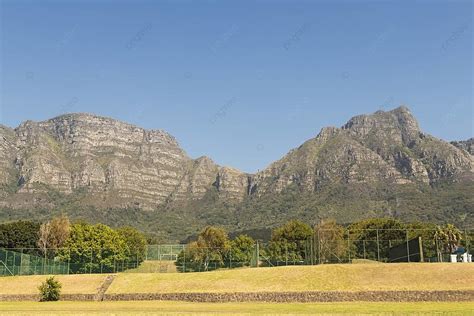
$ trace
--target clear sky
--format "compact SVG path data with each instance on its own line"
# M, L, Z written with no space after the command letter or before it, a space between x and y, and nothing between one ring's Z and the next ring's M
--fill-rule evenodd
M263 168L306 140L316 135L323 126L341 126L353 115L407 105L417 117L425 131L445 140L467 139L473 136L473 33L473 1L254 1L27 1L1 0L1 70L0 123L12 127L27 119L42 120L67 112L90 112L123 120L146 128L163 129L174 135L191 157L207 155L220 164L232 166L250 172Z

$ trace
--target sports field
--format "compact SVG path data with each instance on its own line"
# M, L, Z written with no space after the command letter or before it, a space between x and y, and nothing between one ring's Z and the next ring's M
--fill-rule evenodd
M405 263L398 264L351 264L262 268L249 268L196 273L119 273L107 291L108 294L147 293L213 293L236 292L325 291L365 291L410 290L474 290L474 264L461 264L439 263L435 264ZM107 275L60 275L56 278L63 284L63 294L94 294ZM47 276L16 276L0 278L0 294L37 294L37 287Z
M304 315L406 315L471 315L474 308L474 302L464 303L371 303L364 302L336 303L198 303L155 301L135 302L59 302L45 303L23 302L0 302L0 315L121 315L154 315L158 314L171 315Z
M223 293L329 291L453 291L474 291L474 264L434 264L358 264L307 266L268 268L252 268L225 270L201 273L119 273L105 294L167 293ZM444 315L473 315L474 301L468 302L421 302L417 303L371 302L315 303L265 303L261 302L229 303L205 303L172 301L147 301L55 302L49 303L27 302L0 302L0 315L101 315L105 314L126 315L146 314L189 315L249 315L258 314L279 315L299 314L314 315L335 315L339 314L362 315L374 314L381 315L435 314ZM63 285L63 294L95 294L107 275L67 275L56 277ZM37 287L47 276L0 277L0 295L38 294Z
M441 263L437 264L402 263L398 264L342 264L311 266L296 266L265 268L252 268L214 271L210 272L192 273L119 274L106 293L112 294L133 293L188 293L192 292L205 293L242 292L321 291L354 291L411 290L474 290L474 264L459 264Z

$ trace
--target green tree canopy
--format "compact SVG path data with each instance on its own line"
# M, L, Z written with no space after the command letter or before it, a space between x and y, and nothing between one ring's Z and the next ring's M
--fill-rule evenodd
M33 253L37 252L32 248L36 248L39 235L40 224L35 222L29 221L17 221L13 222L0 224L0 248L26 249L23 251L26 253Z
M79 223L71 226L70 236L66 241L63 249L59 250L61 259L70 263L70 269L72 273L103 272L113 272L117 270L117 267L122 267L127 257L127 248L126 243L121 234L106 225L100 224L93 225L85 223Z
M249 266L253 253L255 245L255 240L247 235L239 235L234 239L230 241L230 248L229 257L230 255L229 262L233 262L232 266Z
M293 220L273 230L271 240L268 247L268 253L271 261L273 261L277 264L281 264L279 262L291 263L295 264L300 263L306 258L309 251L310 242L313 235L313 231L309 225L297 220Z
M116 230L125 242L126 248L126 254L127 260L131 261L135 261L139 264L145 260L147 243L145 235L139 231L135 228L131 227L122 227Z

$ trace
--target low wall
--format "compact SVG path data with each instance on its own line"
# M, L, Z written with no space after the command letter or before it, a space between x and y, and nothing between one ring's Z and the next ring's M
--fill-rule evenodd
M317 292L268 292L246 293L163 293L165 294L153 293L117 294L105 294L104 300L118 301L141 300L165 300L178 301L201 302L306 302L334 302L357 301L384 302L411 302L434 301L474 301L474 291L363 291L359 292L337 291L319 291Z
M123 294L106 294L101 298L105 301L129 301L152 300L183 301L194 302L276 302L280 303L299 302L345 302L356 301L379 302L412 302L435 301L455 302L466 301L474 301L474 291L364 291L359 292L337 291L303 292L267 292L245 293L145 293ZM60 296L62 301L92 301L97 300L97 294L65 294ZM0 301L39 301L39 295L0 295Z
M40 295L30 294L9 294L7 295L0 295L0 302L3 301L40 301ZM59 297L61 301L92 301L96 298L96 294L63 294Z

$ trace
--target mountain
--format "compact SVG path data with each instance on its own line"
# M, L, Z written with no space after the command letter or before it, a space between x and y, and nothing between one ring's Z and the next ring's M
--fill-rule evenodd
M472 155L474 155L474 138L471 138L465 141L454 141L450 143L453 144L453 145L461 149L463 149L470 153Z
M131 224L154 233L167 240L176 240L192 234L207 224L223 225L230 230L256 230L276 225L288 219L296 217L313 223L322 218L332 217L344 223L371 216L393 216L408 220L452 221L464 226L473 224L474 206L473 198L474 160L472 153L472 141L449 143L422 132L417 121L406 106L389 111L357 116L349 120L344 126L323 128L320 133L257 174L248 174L232 168L219 166L207 157L192 159L180 147L174 137L161 130L147 130L116 120L88 114L67 114L42 122L26 121L15 129L0 126L0 167L0 219L33 218L44 218L58 212L66 212L75 218L106 222L115 225Z
M70 114L61 116L42 122L26 121L14 130L4 127L0 131L2 151L1 183L14 193L6 195L0 203L8 207L53 206L56 202L47 197L53 192L64 196L83 194L82 202L99 207L117 207L121 208L134 207L151 210L167 202L201 198L211 185L216 185L223 196L227 198L243 197L246 190L244 184L248 182L248 175L233 169L219 166L206 156L193 160L180 148L174 137L161 130L147 130L112 119L86 114Z

